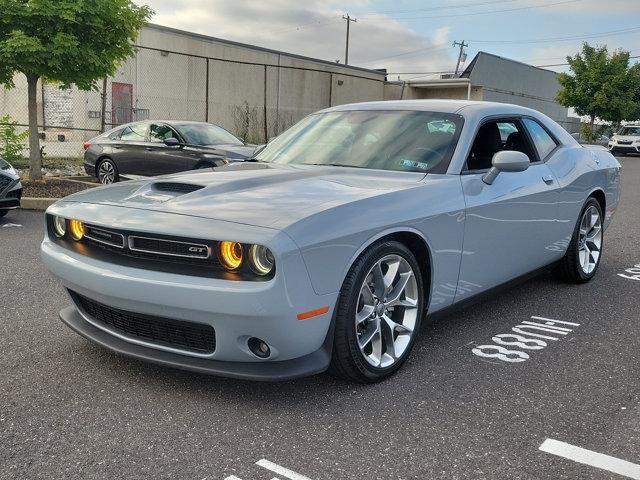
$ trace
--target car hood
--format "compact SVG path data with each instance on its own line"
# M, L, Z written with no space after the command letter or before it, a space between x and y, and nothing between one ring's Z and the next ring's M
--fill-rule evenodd
M256 149L256 145L236 145L228 144L230 145L223 144L225 145L207 145L206 147L223 152L227 158L234 159L244 159L248 158L252 156Z
M110 205L172 213L279 229L313 214L347 203L418 186L425 175L420 173L383 171L340 167L310 166L289 166L247 162L233 164L211 171L187 172L144 180L119 183L111 186L89 189L66 198L62 201ZM177 191L191 186L200 189L187 193Z
M618 141L633 141L640 140L640 136L617 135L616 135L614 138L613 136L613 140Z

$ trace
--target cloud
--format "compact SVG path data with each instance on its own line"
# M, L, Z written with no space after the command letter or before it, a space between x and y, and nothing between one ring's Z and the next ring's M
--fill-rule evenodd
M216 1L214 6L203 0L145 0L156 12L153 22L163 25L236 41L332 61L344 61L346 23L341 16L350 10L359 11L369 6L369 0L309 0L302 2L294 0L250 0L236 1L226 0ZM386 68L394 72L409 70L416 71L425 71L451 69L454 64L453 51L448 45L449 27L443 27L436 30L431 38L425 38L401 23L385 16L361 17L356 24L351 24L350 53L350 64L370 68Z

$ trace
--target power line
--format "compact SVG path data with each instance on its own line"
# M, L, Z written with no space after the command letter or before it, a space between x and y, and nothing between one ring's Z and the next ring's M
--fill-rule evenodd
M557 64L539 65L535 66L539 68L554 67L563 66L567 66L570 64L568 63L559 63L561 64ZM630 56L629 59L636 59L640 58L640 55L636 55L638 56Z
M368 16L390 14L398 14L418 12L425 11L433 11L451 9L464 7L471 6L482 6L494 4L505 3L511 3L523 0L493 0L491 1L478 2L466 3L461 3L435 7L403 10L396 10L378 11L368 12L363 15Z
M626 29L616 30L591 34L586 34L549 38L536 39L514 40L471 40L469 42L491 44L525 44L546 43L550 43L564 41L582 40L626 34L635 33L640 31L640 27L632 27Z
M322 17L317 17L317 20L312 22L280 30L263 32L264 34L271 35L275 35L288 32L293 31L310 28L316 28L339 20L339 16L332 17L324 20L319 19Z
M415 55L419 53L424 53L442 51L447 50L451 47L426 47L418 49L385 57L368 60L369 61L359 62L360 64L365 65L373 63L380 61L385 60L396 58L404 56L408 56Z
M544 8L561 5L579 2L584 0L565 0L561 1L540 5L535 5L498 10L450 14L431 16L403 17L387 17L396 20L407 21L433 19L446 18L481 15L519 11L535 9L540 8Z

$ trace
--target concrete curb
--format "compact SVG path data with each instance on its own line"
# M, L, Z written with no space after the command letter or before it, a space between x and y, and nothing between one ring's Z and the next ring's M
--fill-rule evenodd
M21 200L21 208L27 210L40 210L44 211L51 205L60 199L54 198L35 198L23 197Z

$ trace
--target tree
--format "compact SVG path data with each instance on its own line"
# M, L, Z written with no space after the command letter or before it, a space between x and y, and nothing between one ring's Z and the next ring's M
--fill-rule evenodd
M573 57L566 57L572 74L560 73L559 80L561 88L557 96L557 101L564 106L574 108L579 115L590 117L590 137L587 141L593 141L594 123L596 119L618 123L633 117L638 108L634 98L634 88L629 88L636 83L637 69L629 66L629 52L619 51L609 54L607 46L593 47L584 42L582 51Z
M0 0L0 83L9 88L14 87L14 78L17 73L26 75L28 90L29 142L30 156L30 177L36 179L41 178L41 158L37 122L37 83L42 79L60 82L64 88L74 85L83 90L97 89L96 81L114 74L121 63L135 53L134 43L140 30L154 12L148 7L135 5L129 0Z

